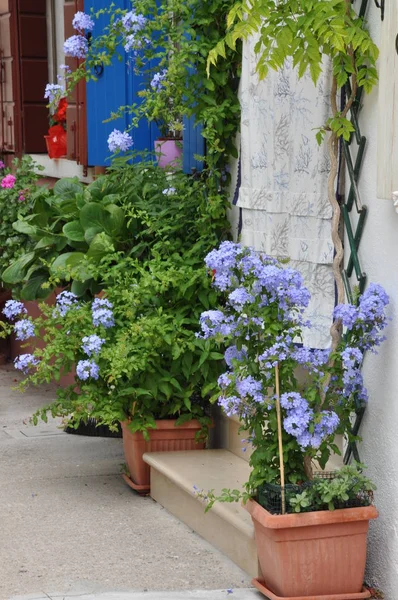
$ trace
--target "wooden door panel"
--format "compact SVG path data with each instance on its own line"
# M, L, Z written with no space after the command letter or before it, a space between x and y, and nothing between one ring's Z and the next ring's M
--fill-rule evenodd
M42 105L46 105L43 101L44 91L46 85L48 81L48 68L47 61L29 61L27 60L22 63L21 69L22 85L24 96L24 103L38 103ZM46 109L47 113L48 115L48 109Z
M47 63L47 26L45 14L37 15L26 14L20 13L20 17L19 21L20 27L20 53L21 59L27 58L44 59Z
M48 110L46 106L47 102L44 98L44 89L48 79L47 38L46 0L16 0L18 8L19 68L20 89L22 108L23 136L23 151L27 153L46 153L46 146L44 138L48 130Z
M46 0L19 0L19 8L21 12L33 14L41 14L41 15L46 13Z
M37 153L41 153L46 152L46 146L44 136L48 129L48 109L42 105L29 104L24 106L24 138L26 152Z

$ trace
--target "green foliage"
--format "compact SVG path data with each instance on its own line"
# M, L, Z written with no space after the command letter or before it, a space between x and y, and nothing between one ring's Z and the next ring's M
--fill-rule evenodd
M335 476L329 479L315 478L311 485L295 496L290 499L290 504L294 512L305 512L309 510L333 510L341 508L357 506L365 506L370 505L373 497L373 492L376 488L369 478L362 474L363 465L359 465L352 466L345 466L340 469Z
M85 187L75 179L61 179L55 185L52 193L40 194L34 197L31 203L29 214L19 214L17 219L13 224L13 229L19 233L19 240L25 242L21 246L31 251L14 260L2 273L2 279L8 285L14 286L15 293L25 300L47 297L55 283L63 285L71 280L73 271L75 277L86 284L86 290L98 291L87 272L86 263L87 255L98 259L122 247L130 238L133 232L126 227L126 221L123 209L114 204L115 197L106 182L102 181L104 188L100 194L101 180Z
M23 385L59 380L62 373L68 372L81 360L87 359L82 349L82 338L95 333L106 340L99 355L93 357L100 369L99 380L77 381L78 391L75 385L58 390L55 402L39 411L34 417L46 419L47 412L70 418L75 425L92 417L99 423L110 425L130 417L132 430L145 430L154 426L154 418L199 419L204 427L209 424L206 408L208 398L216 391L218 376L223 369L223 356L212 342L196 337L200 312L218 305L219 299L211 284L204 263L204 257L229 231L223 195L207 197L206 177L195 179L179 173L168 179L164 171L150 164L125 165L115 164L109 175L85 189L83 196L69 185L71 209L68 224L63 218L58 224L59 235L79 238L84 231L84 241L76 244L86 244L87 231L100 226L106 230L95 234L86 253L77 250L63 253L51 263L50 270L67 270L72 282L71 290L83 299L63 317L52 307L42 306L44 317L35 321L36 335L42 337L46 344L43 350L37 349L34 354L41 361L36 370L28 376ZM91 314L92 296L86 293L87 280L106 291L106 298L113 303L115 326L110 328L94 327ZM91 251L97 238L119 232L123 212L123 227L127 232L119 250L111 249L99 256ZM92 212L91 205L101 202L104 209L116 206L111 212L116 221L108 218L104 222L102 210ZM112 192L117 184L120 189L117 206ZM164 193L172 185L175 193ZM5 326L5 333L12 331L12 326Z
M351 79L353 94L361 86L366 92L370 92L377 82L376 61L378 57L378 50L365 27L363 18L357 15L350 0L238 0L230 9L227 20L228 30L225 37L216 44L209 54L207 64L207 71L209 75L214 71L211 67L219 64L220 58L224 59L227 49L235 49L238 41L245 40L251 36L256 36L257 69L260 79L265 78L270 69L279 70L287 59L291 59L301 78L307 72L316 84L323 67L323 59L328 56L332 62L333 74L337 87L341 88ZM325 129L349 140L350 124L346 117L352 97L342 113L336 112L317 135L318 143L322 141Z
M145 430L154 426L154 419L177 417L182 422L188 418L198 418L204 426L210 424L205 412L205 400L216 390L218 376L223 368L223 354L216 351L213 343L195 337L199 316L205 304L212 306L216 301L207 276L206 269L191 259L187 262L183 256L168 259L154 258L141 267L136 260L127 259L109 271L106 297L112 303L116 326L107 329L93 326L90 301L71 309L63 318L52 307L44 307L45 319L36 321L37 332L44 328L45 349L34 352L41 362L28 381L36 383L58 379L61 371L67 371L80 360L88 359L82 350L82 337L96 334L106 340L99 355L93 357L100 368L100 380L78 381L78 392L74 385L58 392L58 401L36 413L36 417L47 411L64 416L70 415L74 424L94 417L99 424L110 424L130 418L132 431Z
M0 227L0 273L12 262L21 257L27 249L23 243L26 239L24 235L19 231L13 228L13 222L19 218L29 215L36 200L45 197L48 193L46 189L41 187L36 187L36 183L40 176L36 171L41 170L30 157L26 156L21 159L15 159L13 165L13 172L16 178L15 186L12 188L0 188L0 210L1 214ZM3 177L11 172L8 168L1 171L1 176Z

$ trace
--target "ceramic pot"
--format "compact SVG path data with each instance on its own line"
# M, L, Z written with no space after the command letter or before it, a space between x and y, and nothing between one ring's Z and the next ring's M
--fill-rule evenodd
M154 148L158 158L158 166L162 168L178 168L182 158L182 141L178 140L170 139L159 139L154 142Z
M150 466L144 462L143 455L147 452L161 452L180 451L199 450L205 448L205 442L197 442L195 438L198 431L201 431L201 426L196 420L192 420L182 425L175 426L176 420L156 420L156 429L152 429L148 431L151 440L146 441L143 436L142 432L136 432L132 433L128 426L127 421L121 423L123 435L123 444L126 462L130 477L126 475L123 476L127 484L137 491L145 494L149 492L150 488Z
M66 132L61 125L55 125L49 128L49 135L44 136L47 148L48 154L51 159L55 159L60 158L66 156L67 152L67 137Z
M262 573L262 580L254 580L253 584L268 597L272 599L299 600L354 600L370 597L370 593L363 589L363 583L366 561L367 534L370 519L377 519L378 513L374 506L340 509L333 511L319 511L297 514L275 515L270 513L253 500L249 500L245 507L251 515L254 526L259 562Z

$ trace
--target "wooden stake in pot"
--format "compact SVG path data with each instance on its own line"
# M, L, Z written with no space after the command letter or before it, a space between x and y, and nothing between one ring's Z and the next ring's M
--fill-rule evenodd
M282 514L285 514L286 510L285 497L285 487L284 464L283 454L282 433L282 427L281 414L280 399L279 376L279 366L280 365L276 364L275 369L275 376L276 398L277 425L278 433L278 438L279 456L280 466L281 488L281 496Z

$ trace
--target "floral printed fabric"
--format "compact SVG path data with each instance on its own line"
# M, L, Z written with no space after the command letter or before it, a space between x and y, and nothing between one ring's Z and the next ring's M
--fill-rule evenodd
M331 265L333 258L333 246L331 238L331 210L327 195L327 182L330 165L326 144L318 146L315 136L315 129L325 123L330 114L329 89L329 69L325 68L316 87L308 74L299 80L289 61L279 73L271 70L265 80L259 81L255 70L256 62L254 47L256 40L252 38L244 44L242 76L240 95L242 112L241 121L241 183L237 206L242 209L240 242L275 257L282 258L289 257L291 267L300 271L311 294L311 300L306 314L314 326L307 333L303 343L314 348L327 348L330 344L329 330L335 300L334 283Z

